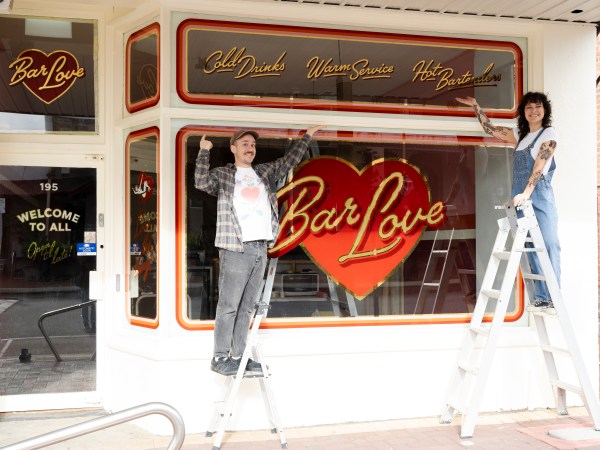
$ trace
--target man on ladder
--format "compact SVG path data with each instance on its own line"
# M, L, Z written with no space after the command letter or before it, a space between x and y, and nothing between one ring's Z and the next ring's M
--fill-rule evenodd
M286 178L289 172L303 160L313 135L324 126L315 126L307 129L305 133L282 158L264 164L252 165L256 152L257 132L247 129L237 130L230 139L230 148L234 156L234 163L209 171L209 152L213 146L205 135L201 138L195 173L195 187L217 196L217 227L215 245L220 249L219 296L215 321L214 342L214 355L211 361L211 370L222 375L236 377L229 380L221 411L216 408L206 436L211 436L219 423L213 449L219 449L243 378L259 378L260 386L274 432L279 435L282 448L287 448L270 384L270 375L262 357L258 341L258 331L261 321L267 314L278 259L271 260L265 280L264 278L267 261L267 247L273 246L279 232L279 212L276 194L277 182ZM255 311L254 320L249 333L249 326ZM251 352L256 361L250 358Z
M255 308L255 304L264 275L267 262L267 247L272 246L279 232L279 221L276 191L276 183L303 160L313 135L324 126L312 126L281 159L252 166L256 153L257 132L246 129L235 131L230 140L230 149L234 156L234 163L209 170L209 152L213 147L212 142L202 137L194 174L195 187L217 197L217 217L215 246L219 248L219 299L216 313L214 335L214 352L210 369L224 376L236 375L246 345L249 327ZM262 373L260 362L249 360L245 370L251 373Z

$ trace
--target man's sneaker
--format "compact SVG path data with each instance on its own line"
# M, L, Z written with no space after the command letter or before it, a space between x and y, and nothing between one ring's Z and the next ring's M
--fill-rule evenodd
M239 365L239 360L237 363L231 359L227 357L222 357L220 358L212 358L211 363L211 370L219 374L226 376L236 375Z
M263 373L261 364L251 359L249 359L246 366L246 373L257 374L261 374Z
M249 359L246 366L245 370L244 375L262 375L262 368L261 364L251 359ZM231 358L231 360L236 366L238 369L241 359L242 358Z

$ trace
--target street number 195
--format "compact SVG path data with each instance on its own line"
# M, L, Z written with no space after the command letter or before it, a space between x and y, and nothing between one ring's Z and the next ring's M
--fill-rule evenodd
M40 183L41 190L44 191L57 191L58 189L58 183Z

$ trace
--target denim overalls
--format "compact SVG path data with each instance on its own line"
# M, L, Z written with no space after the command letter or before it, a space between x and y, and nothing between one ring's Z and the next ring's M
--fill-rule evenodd
M542 175L530 197L547 250L553 268L560 287L560 247L557 230L558 217L551 182L556 165L553 159L547 175ZM534 144L546 128L542 128L531 143L524 149L514 151L513 175L512 198L524 191L531 175L535 161L531 154ZM535 300L550 301L551 299L545 281L535 281ZM542 273L536 254L528 253L532 273L537 274ZM519 145L520 139L515 148Z

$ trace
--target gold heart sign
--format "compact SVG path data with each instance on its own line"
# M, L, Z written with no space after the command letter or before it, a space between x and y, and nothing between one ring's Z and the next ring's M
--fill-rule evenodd
M15 71L8 86L13 86L23 83L28 90L45 103L49 104L65 94L77 79L85 77L85 69L79 66L77 59L71 53L61 50L48 53L35 49L24 50L8 67Z
M320 157L308 161L299 166L291 182L278 192L279 204L288 206L281 220L281 232L275 245L269 252L272 257L280 257L298 245L302 245L315 264L358 299L362 299L383 283L393 270L407 258L419 241L425 228L437 228L443 225L446 217L443 201L430 202L430 194L427 181L416 167L403 160L378 160L359 170L349 163L333 157Z

